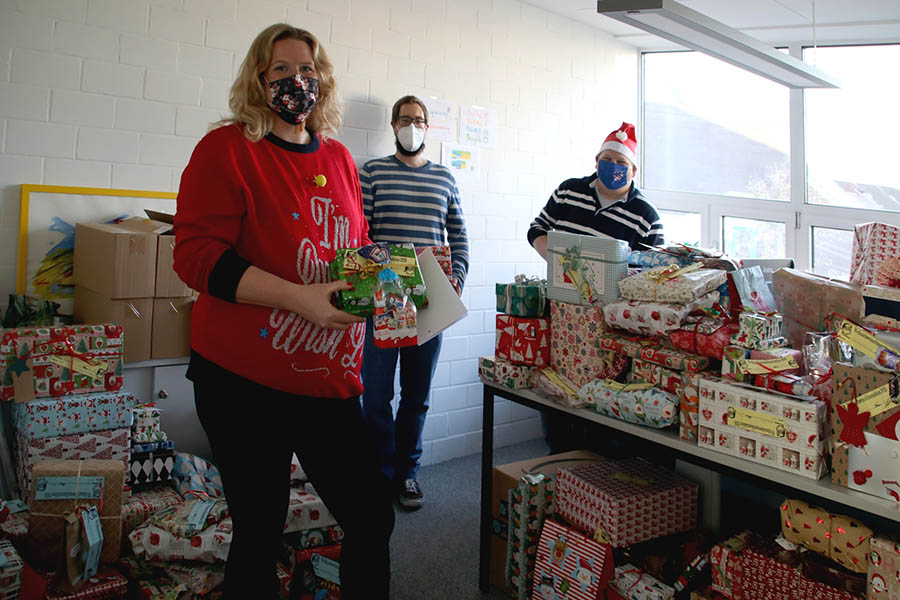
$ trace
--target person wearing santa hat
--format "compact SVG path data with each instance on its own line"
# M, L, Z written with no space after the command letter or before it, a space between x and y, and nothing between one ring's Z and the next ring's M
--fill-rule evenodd
M647 245L658 246L664 243L663 226L657 212L634 184L637 167L637 142L634 125L625 122L606 137L595 158L595 172L586 177L569 179L562 182L552 194L541 212L531 224L527 236L529 242L546 261L547 255L547 233L551 230L623 240L634 250L644 250ZM582 423L574 423L562 415L542 412L541 419L546 441L552 454L577 449L583 445L588 436ZM630 452L615 440L606 438L615 448L603 448L603 452Z
M561 183L552 194L544 208L531 224L528 233L528 241L542 257L546 259L547 231L556 230L577 234L612 238L626 241L633 250L645 249L645 245L663 245L663 227L658 214L634 184L637 167L637 143L634 126L624 121L621 126L608 135L596 156L595 172L586 177L569 179Z

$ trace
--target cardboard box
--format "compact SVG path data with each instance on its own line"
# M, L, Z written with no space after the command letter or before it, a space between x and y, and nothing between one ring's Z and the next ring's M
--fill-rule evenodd
M853 320L860 320L864 315L864 305L861 287L855 284L825 277L788 268L783 268L775 272L772 277L773 292L778 306L783 315L783 334L794 348L802 348L806 331L824 331L826 317L834 312Z
M553 477L560 468L605 460L601 456L589 451L573 451L554 455L541 457L494 467L492 477L492 504L491 508L492 520L491 555L491 583L509 593L505 570L507 551L508 509L508 491L517 487L519 479L526 473L539 473Z
M151 344L150 357L154 359L159 358L187 357L190 353L190 340L191 314L195 297L189 296L177 298L171 297L153 299Z
M77 321L87 323L115 322L124 326L125 339L124 350L124 363L149 360L151 356L153 298L113 298L76 284L74 316Z
M180 298L189 296L194 293L176 274L173 267L175 242L174 229L174 215L146 210L147 216L156 221L170 225L172 228L168 231L160 233L158 237L157 250L156 283L154 296L164 298Z
M107 298L142 298L154 296L156 288L158 237L172 229L170 224L139 217L134 217L115 224L76 223L73 276L75 284L90 289Z

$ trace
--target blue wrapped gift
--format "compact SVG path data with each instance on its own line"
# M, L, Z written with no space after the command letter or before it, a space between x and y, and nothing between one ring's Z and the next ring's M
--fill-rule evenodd
M16 403L12 405L12 416L14 427L28 439L39 439L111 429L128 428L132 427L135 402L133 394L123 391L117 391L33 400L26 403Z

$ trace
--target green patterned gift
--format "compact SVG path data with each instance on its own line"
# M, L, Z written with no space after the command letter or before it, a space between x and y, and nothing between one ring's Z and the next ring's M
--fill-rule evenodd
M524 275L516 275L514 283L495 283L496 297L496 308L497 312L520 317L549 317L549 305L546 294L546 281L535 278L528 278Z
M382 269L389 268L398 274L404 286L404 291L419 309L427 304L425 285L418 264L414 247L411 243L395 244L374 243L360 248L338 249L335 260L329 264L329 270L332 280L343 279L353 284L353 289L339 291L336 295L338 308L346 312L363 316L373 315L374 310L374 296L377 284L377 275Z

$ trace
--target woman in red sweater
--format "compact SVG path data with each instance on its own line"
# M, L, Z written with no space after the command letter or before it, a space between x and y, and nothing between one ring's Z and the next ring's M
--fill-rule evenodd
M295 451L315 488L344 531L340 576L344 600L389 598L389 538L395 521L388 488L373 459L376 455L360 412L360 366L365 320L338 310L330 303L333 293L351 287L345 281L329 281L327 266L339 248L356 247L369 243L356 167L347 149L332 138L341 122L341 106L328 56L313 34L283 23L263 30L252 43L230 93L231 116L219 123L199 142L181 179L175 223L175 268L181 278L200 294L192 313L191 359L187 377L193 381L197 411L223 480L234 528L226 570L226 599L275 597L275 571L288 504L291 455Z

